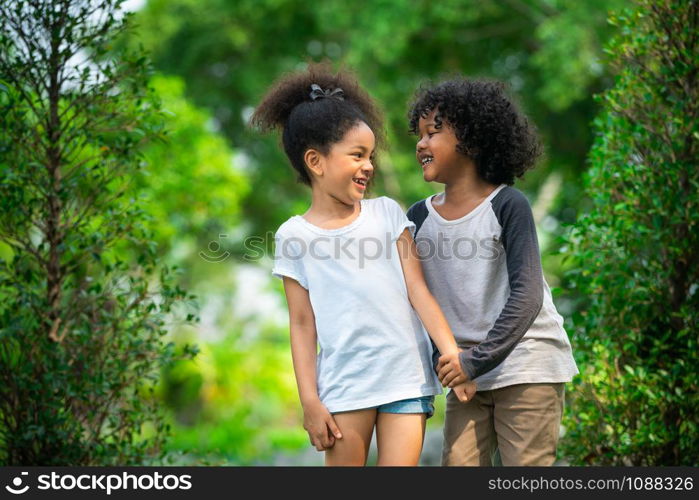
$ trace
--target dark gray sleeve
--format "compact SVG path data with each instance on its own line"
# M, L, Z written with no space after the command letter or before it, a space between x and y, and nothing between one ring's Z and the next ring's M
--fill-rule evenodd
M428 210L425 204L427 200L420 200L412 205L408 210L406 216L411 221L416 225L414 233L415 238L428 214Z
M501 239L505 252L510 292L509 298L495 323L482 342L460 353L460 361L465 372L473 379L493 369L507 357L531 326L542 307L543 299L543 276L535 224L531 208L525 195L512 187L504 187L491 201L492 208L502 229Z
M426 206L426 200L420 200L412 205L408 210L406 216L411 221L416 225L414 233L414 238L416 237L423 223L428 215L428 210ZM440 353L432 339L430 337L430 341L432 346L432 357L433 367L435 371L437 366L440 355Z

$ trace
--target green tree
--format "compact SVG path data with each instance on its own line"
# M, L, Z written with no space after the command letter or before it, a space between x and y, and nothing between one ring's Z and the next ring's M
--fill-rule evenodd
M179 355L172 344L163 342L167 322L192 298L175 283L171 270L156 263L156 250L138 201L129 195L129 179L145 166L139 151L146 142L162 135L163 121L157 100L147 85L150 69L143 54L114 52L110 44L128 28L128 17L120 16L120 0L67 0L1 1L0 8L0 244L4 247L0 260L0 463L8 465L115 465L138 464L160 454L168 431L153 395L160 369L177 358L189 358L196 350L186 345Z
M635 6L609 19L620 31L607 49L617 75L615 86L601 96L603 111L595 121L596 140L590 154L590 169L586 177L586 192L592 201L591 211L580 218L569 236L574 264L573 282L586 301L575 318L575 345L582 372L575 385L566 422L565 452L577 463L608 465L697 465L699 458L698 417L697 334L699 327L699 171L697 163L699 150L699 91L697 85L698 62L699 2L687 0L638 0Z

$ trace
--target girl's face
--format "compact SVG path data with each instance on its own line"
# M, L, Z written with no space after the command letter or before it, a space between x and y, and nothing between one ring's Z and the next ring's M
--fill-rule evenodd
M416 158L423 171L423 177L425 181L447 183L462 171L465 156L456 150L458 141L452 129L446 121L442 120L440 129L436 127L435 116L438 110L434 109L424 118L420 118L418 125L418 141L416 147Z
M320 188L340 201L352 206L363 198L367 186L373 174L373 166L375 142L375 137L370 127L365 122L360 122L346 132L342 140L332 145L327 155L320 155L320 166L322 170L322 175L318 175L319 170L310 167L315 174L315 180Z

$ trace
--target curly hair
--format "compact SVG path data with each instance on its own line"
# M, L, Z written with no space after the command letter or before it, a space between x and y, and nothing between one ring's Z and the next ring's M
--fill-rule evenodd
M311 186L311 179L304 160L304 153L311 148L316 149L323 154L328 154L333 144L341 141L347 131L360 122L365 122L371 129L375 136L377 150L384 145L383 117L379 109L368 93L361 88L355 76L348 69L333 73L329 63L310 63L306 70L287 74L278 79L265 95L251 118L251 123L263 131L281 128L283 148L301 183ZM313 99L311 95L313 83L317 85L329 96ZM329 95L334 89L342 89L342 97ZM374 162L374 170L378 170L378 165Z
M528 170L534 167L543 150L536 128L505 93L505 86L502 82L477 79L455 78L430 87L422 87L417 90L409 111L409 129L412 134L418 134L418 122L436 109L435 126L441 129L443 120L451 127L458 141L457 150L473 159L479 176L489 183L511 185Z

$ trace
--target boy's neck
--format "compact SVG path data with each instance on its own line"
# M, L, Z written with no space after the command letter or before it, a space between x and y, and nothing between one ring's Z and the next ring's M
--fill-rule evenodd
M486 197L495 190L498 186L482 179L478 174L474 165L471 163L468 168L461 170L460 175L445 183L444 195L442 203L448 205L461 206L466 203Z

